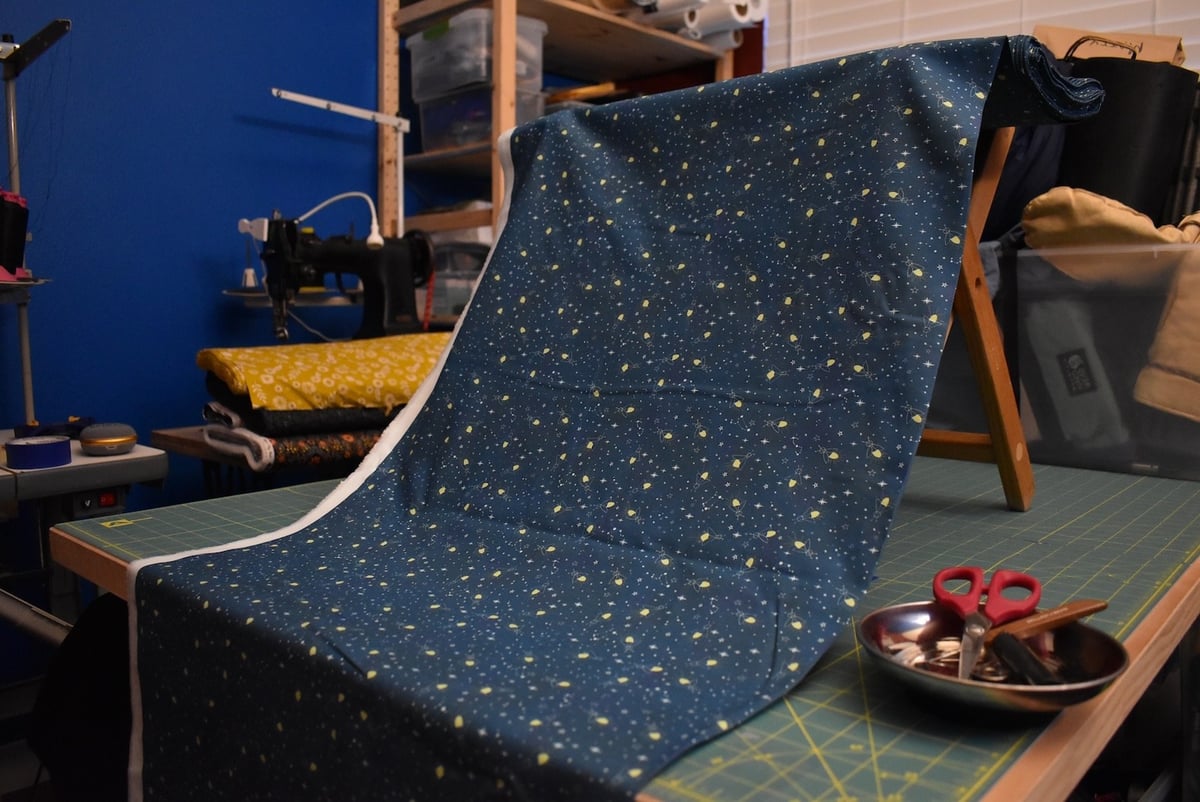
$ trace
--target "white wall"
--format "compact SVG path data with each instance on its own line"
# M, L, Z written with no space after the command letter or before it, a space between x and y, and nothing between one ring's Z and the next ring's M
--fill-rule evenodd
M1196 0L965 0L769 0L764 60L767 70L908 42L973 36L1007 35L1033 32L1034 24L1043 23L1100 31L1133 31L1182 37L1190 68L1200 69L1200 2Z

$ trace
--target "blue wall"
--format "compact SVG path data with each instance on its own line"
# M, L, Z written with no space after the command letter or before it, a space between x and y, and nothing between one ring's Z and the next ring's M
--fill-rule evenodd
M263 216L275 209L297 216L335 193L352 190L376 192L376 133L371 123L275 99L268 89L279 87L363 107L376 106L376 1L338 3L216 0L200 3L143 0L97 3L92 0L10 0L0 11L0 30L22 43L54 18L71 19L71 31L23 73L16 82L22 194L30 201L32 243L27 246L27 264L36 276L52 281L33 290L30 308L36 415L43 424L79 415L132 424L145 444L152 429L197 423L207 396L195 356L204 347L273 343L269 310L249 310L220 291L237 285L246 261L246 242L236 231L237 218ZM0 307L0 428L24 422L15 309ZM191 500L203 494L196 461L172 457L170 474L163 490L136 489L131 506L147 506ZM343 233L352 222L361 237L367 230L366 205L345 200L312 218L320 234ZM347 337L358 325L358 311L341 309L305 317L332 336ZM313 340L293 325L293 342Z

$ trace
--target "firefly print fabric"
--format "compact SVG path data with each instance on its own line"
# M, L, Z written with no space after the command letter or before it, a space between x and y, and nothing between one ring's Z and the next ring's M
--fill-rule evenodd
M519 127L503 139L508 195L499 239L444 360L353 475L298 524L217 553L195 553L134 567L135 714L133 794L149 800L627 799L688 748L728 731L799 684L863 600L921 434L958 272L977 133L990 85L1013 40L983 39L900 48L550 116Z

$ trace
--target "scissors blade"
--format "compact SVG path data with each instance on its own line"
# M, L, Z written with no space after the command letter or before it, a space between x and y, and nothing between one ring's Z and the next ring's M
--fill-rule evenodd
M963 679L970 678L980 658L985 635L989 629L990 623L982 614L975 613L964 619L964 629L960 649L958 678Z

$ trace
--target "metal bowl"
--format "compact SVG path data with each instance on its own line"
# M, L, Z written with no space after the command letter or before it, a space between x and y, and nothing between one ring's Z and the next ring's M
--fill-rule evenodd
M1052 713L1097 695L1125 670L1129 658L1121 643L1105 633L1076 621L1039 636L1033 646L1055 667L1063 681L1059 684L1030 685L1009 673L996 657L985 651L973 679L957 678L958 646L963 630L963 620L954 612L932 600L886 607L866 615L858 624L860 640L870 658L888 674L915 689L945 701L1007 712Z

